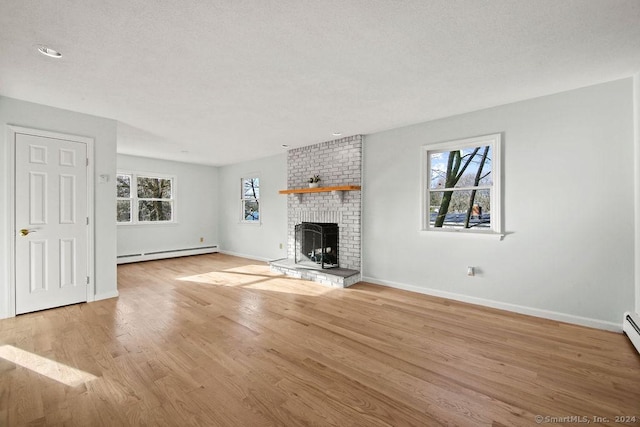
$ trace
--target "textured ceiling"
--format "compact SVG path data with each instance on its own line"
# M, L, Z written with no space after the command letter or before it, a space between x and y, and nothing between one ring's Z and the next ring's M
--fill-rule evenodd
M339 131L344 135L365 134L626 77L640 71L640 0L321 0L206 0L163 1L129 0L0 0L0 95L119 120L117 151L121 153L217 165L221 165L283 152L282 143L295 147L333 139L332 132ZM35 51L40 43L63 52L62 59L48 59Z

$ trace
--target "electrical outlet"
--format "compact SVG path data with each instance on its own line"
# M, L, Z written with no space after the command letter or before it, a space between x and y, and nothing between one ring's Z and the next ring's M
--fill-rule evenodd
M200 237L200 243L203 243L204 241L204 237Z

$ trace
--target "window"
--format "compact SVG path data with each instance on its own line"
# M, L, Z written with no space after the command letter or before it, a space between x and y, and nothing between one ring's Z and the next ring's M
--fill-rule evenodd
M439 144L424 146L423 159L425 174L424 178L423 229L428 230L501 233L500 154L501 134L495 134L460 140Z
M117 223L131 223L131 214L132 200L131 185L132 175L125 175L117 174Z
M117 223L124 224L165 223L175 222L175 177L170 177L131 173L117 173Z
M260 223L260 208L259 204L260 192L260 185L258 176L251 178L241 178L241 218L242 222L258 224Z

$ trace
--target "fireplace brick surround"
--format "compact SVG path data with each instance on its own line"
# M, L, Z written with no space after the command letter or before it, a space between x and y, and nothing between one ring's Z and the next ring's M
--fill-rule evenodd
M348 286L360 280L361 260L361 220L362 200L360 191L346 191L340 196L331 192L307 193L300 195L289 194L287 200L288 222L288 238L287 242L288 256L288 262L272 263L273 269L290 275L320 282L328 285L341 287ZM363 135L357 135L289 150L287 159L288 189L308 187L308 178L317 174L321 177L320 186L327 187L350 185L361 186L362 176L362 151ZM312 270L296 269L293 262L295 250L295 225L303 222L337 223L339 228L339 259L340 269L326 269L320 272ZM319 280L313 276L322 276Z

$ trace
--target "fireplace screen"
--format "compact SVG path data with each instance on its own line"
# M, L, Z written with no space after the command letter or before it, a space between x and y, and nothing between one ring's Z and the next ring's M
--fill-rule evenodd
M304 266L315 268L333 268L339 266L338 257L338 245L339 229L337 224L333 223L318 223L304 222L295 226L295 262Z

